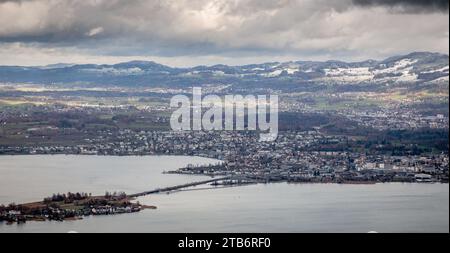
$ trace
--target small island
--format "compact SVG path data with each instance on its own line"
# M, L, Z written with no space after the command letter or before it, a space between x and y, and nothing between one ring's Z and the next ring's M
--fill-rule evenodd
M139 202L133 203L134 197L129 196L123 192L115 193L106 192L104 196L92 196L92 194L82 193L69 193L65 194L56 194L43 200L43 201L17 205L13 203L6 206L0 205L0 222L7 222L7 224L22 223L29 221L53 221L80 220L87 216L108 215L114 215L139 212L145 209L156 209L156 206L149 206L141 205Z

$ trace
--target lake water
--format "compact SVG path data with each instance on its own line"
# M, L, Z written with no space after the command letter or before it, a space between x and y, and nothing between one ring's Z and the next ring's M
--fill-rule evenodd
M87 232L363 232L373 231L384 232L449 232L449 184L402 184L398 183L369 185L295 184L281 183L240 187L202 190L202 186L193 190L167 194L150 195L139 199L140 203L157 206L158 210L145 210L139 213L110 216L89 217L79 221L55 222L31 222L21 225L8 225L0 222L0 232L66 232L70 231ZM205 179L205 177L161 174L166 170L171 170L191 164L209 164L219 162L215 160L195 157L180 157L158 156L134 157L69 156L60 155L56 156L0 156L0 203L37 201L55 192L80 191L102 194L106 191L123 191L130 193Z

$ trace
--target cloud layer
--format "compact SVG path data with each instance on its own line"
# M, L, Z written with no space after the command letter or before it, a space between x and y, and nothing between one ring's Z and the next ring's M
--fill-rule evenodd
M397 11L402 12L422 13L427 12L448 12L449 6L449 0L354 0L353 3L360 6L367 6L371 7L376 6L381 6L388 7Z
M217 58L229 58L239 64L242 59L260 57L266 60L282 58L322 59L326 58L349 59L379 58L389 55L413 51L434 51L448 53L449 29L448 1L386 0L164 0L0 0L0 54L8 54L8 48L31 50L51 51L55 54L79 55L97 57L131 57L144 56L192 59L192 64L196 64L196 59ZM8 63L0 58L0 64ZM13 57L4 55L4 59Z

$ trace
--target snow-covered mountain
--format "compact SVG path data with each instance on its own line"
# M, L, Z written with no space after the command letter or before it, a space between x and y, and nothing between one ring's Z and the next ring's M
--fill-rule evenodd
M449 71L449 65L448 56L439 54L427 53L413 53L408 55L394 57L381 61L370 60L362 62L349 63L336 61L320 62L294 62L257 65L249 67L244 67L245 75L257 75L270 78L281 77L294 77L305 80L309 80L318 82L344 84L367 83L398 83L413 82L436 81L448 81Z
M261 84L268 88L270 82L275 88L286 84L290 87L297 85L306 85L317 84L321 85L394 84L436 84L449 82L449 56L437 53L417 52L406 55L392 57L382 61L369 60L360 62L325 61L327 62L302 61L278 63L269 63L240 66L217 65L213 66L201 66L190 68L173 68L152 62L142 61L135 61L111 65L81 65L61 64L37 67L0 66L0 82L21 83L81 83L105 85L144 86L182 86L212 84L227 84L254 87Z

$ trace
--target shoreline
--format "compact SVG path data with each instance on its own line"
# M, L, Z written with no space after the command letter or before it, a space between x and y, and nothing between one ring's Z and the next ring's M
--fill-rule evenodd
M136 198L123 195L99 196L89 196L86 194L77 194L68 193L68 195L53 195L53 197L47 198L42 201L32 202L15 205L11 204L7 206L2 206L2 210L0 210L0 223L6 222L6 225L21 224L31 221L39 222L56 221L62 222L65 221L73 221L82 220L84 217L93 216L114 215L136 213L145 210L156 210L157 206L142 205L138 202L134 202Z
M143 205L139 203L138 199L147 195L129 197L130 195L126 197L111 200L110 205L103 206L98 204L89 206L91 211L75 215L71 213L67 216L62 215L58 216L51 216L55 213L48 215L41 214L37 215L32 215L24 213L15 213L15 217L11 217L7 219L0 215L0 225L6 224L4 225L24 224L28 222L51 222L55 221L59 222L72 221L77 221L82 220L86 217L105 216L136 213L145 210L156 210L158 207L151 205ZM188 191L200 191L220 189L242 187L255 185L276 184L299 185L356 185L368 185L391 184L415 184L419 185L424 184L447 184L449 183L432 182L434 183L402 182L367 182L345 183L306 182L297 182L292 183L288 182L272 182L268 183L260 183L236 185L230 185L218 187L213 186L206 188L195 189L177 190L166 192L168 194L173 194ZM18 207L25 208L29 208L30 211L43 210L59 210L57 213L74 210L67 207L53 208L49 208L50 204L43 201L36 201L17 205ZM108 200L103 196L93 196L82 200L87 203L91 200ZM118 203L127 203L121 206L122 209L118 209ZM92 209L104 210L100 212L92 212ZM83 206L82 202L77 205ZM155 193L159 195L163 193Z
M206 185L211 186L210 188L197 190L206 190L230 187L238 187L256 184L274 184L283 183L292 185L295 184L325 184L348 185L369 185L389 183L414 184L444 184L448 185L448 181L444 182L436 180L432 180L425 182L420 182L412 177L405 178L409 180L381 180L385 178L377 180L359 180L355 177L353 181L351 177L342 177L337 174L333 175L312 177L304 176L297 176L295 170L290 174L281 174L274 172L263 174L256 173L250 174L235 174L232 172L221 169L226 162L214 158L197 155L193 156L165 154L131 155L77 154L24 154L20 155L0 155L12 157L17 156L62 156L75 157L79 156L110 157L174 157L194 157L205 158L214 160L222 165L213 166L212 163L198 167L193 167L181 168L174 171L163 171L162 174L174 174L196 176L208 176L210 180L189 183L133 194L118 193L120 195L104 196L93 196L82 193L80 197L63 197L48 201L37 201L20 204L7 209L0 205L0 221L15 222L19 223L30 221L49 221L53 220L60 221L74 221L83 219L84 216L110 215L137 212L147 209L156 209L156 206L149 206L141 205L137 199L142 196L153 194L166 193L176 193L185 190L196 190L193 186ZM210 170L203 170L206 168L214 168ZM367 179L376 179L374 176ZM211 171L215 173L207 173ZM215 170L217 166L219 169Z

